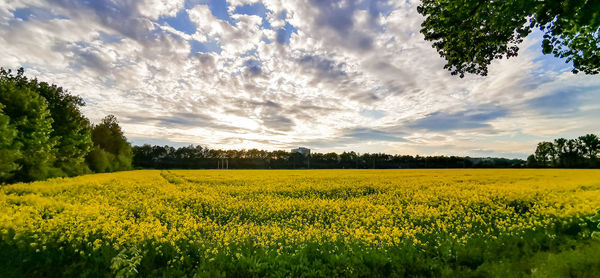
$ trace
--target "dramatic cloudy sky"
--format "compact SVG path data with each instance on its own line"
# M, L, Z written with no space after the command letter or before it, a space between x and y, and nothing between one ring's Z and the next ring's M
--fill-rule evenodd
M12 68L25 67L27 75L59 84L85 99L84 113L95 123L108 114L116 114L132 143L168 144L178 146L193 143L218 148L244 148L285 149L296 146L305 146L317 151L345 151L486 156L524 157L534 151L536 142L561 136L571 138L588 133L600 133L600 76L572 75L564 62L541 54L539 34L534 34L522 45L519 57L494 63L488 77L471 76L461 79L443 70L444 62L419 32L422 17L416 12L417 1L309 0L210 0L46 0L2 0L0 4L0 66Z

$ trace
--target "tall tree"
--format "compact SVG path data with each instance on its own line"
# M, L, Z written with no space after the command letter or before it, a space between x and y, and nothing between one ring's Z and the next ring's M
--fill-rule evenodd
M556 151L552 142L539 142L535 152L535 158L537 166L546 167L555 166L556 156Z
M568 140L565 138L558 138L554 140L554 147L556 151L556 155L558 159L558 165L555 166L564 167L566 166L566 148Z
M90 128L90 124L88 120L81 112L79 108L85 105L81 97L72 95L65 91L60 87L43 82L39 83L35 79L30 83L37 87L37 92L46 99L53 121L52 125L53 129L51 135L57 141L55 166L63 171L68 176L81 175L90 171L85 162L85 157L93 145L91 138Z
M600 152L600 139L597 135L593 134L586 134L588 135L581 136L578 138L582 144L581 145L582 149L581 151L585 154L586 158L593 159L595 160L598 159L598 155Z
M583 156L583 153L579 150L581 150L580 146L580 141L576 139L568 139L565 145L563 156L564 166L569 168L578 167L583 167L585 163Z
M517 56L519 49L518 45L536 28L544 32L542 44L543 54L550 54L573 63L573 73L583 72L587 74L598 74L600 70L600 38L598 34L600 27L600 2L595 0L549 1L511 0L493 1L489 0L423 0L417 11L426 17L421 26L425 39L433 42L433 46L447 62L444 68L463 78L466 72L485 76L488 72L488 67L492 60Z
M16 181L29 181L48 178L56 175L56 170L52 166L55 158L54 149L57 141L51 136L52 130L52 118L47 106L46 100L28 85L28 81L24 76L21 68L16 75L12 75L10 70L0 69L0 102L4 107L4 114L9 117L9 125L13 126L18 133L14 139L20 146L20 150L21 156L14 161L21 167L14 174L12 179Z

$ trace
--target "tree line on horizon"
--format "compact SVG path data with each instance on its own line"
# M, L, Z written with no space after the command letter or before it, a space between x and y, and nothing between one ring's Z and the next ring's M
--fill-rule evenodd
M133 147L133 164L135 168L168 169L298 169L388 169L411 168L516 168L525 166L525 161L520 159L492 158L478 158L451 156L427 156L393 155L382 153L368 153L360 154L352 151L339 154L334 152L324 153L312 153L308 155L284 150L268 151L256 149L229 150L213 149L193 145L176 148L170 146L146 145Z
M360 154L353 151L339 154L334 152L324 153L315 153L305 156L300 153L281 150L269 151L254 149L231 150L211 149L197 145L175 148L170 146L146 145L133 147L133 165L137 168L166 169L216 169L220 168L237 169L375 169L454 168L600 168L600 137L594 134L589 134L573 139L558 138L551 142L546 141L538 143L535 153L529 156L526 160L488 157L482 158L451 156L427 156L393 155L382 153L368 153Z
M81 97L72 95L61 87L34 79L27 79L22 67L15 74L9 69L0 68L0 183L25 182L50 178L73 176L92 173L132 169L131 160L132 156L131 147L118 124L116 117L109 115L98 124L92 124L79 110L85 104Z
M528 167L533 167L574 168L600 168L600 137L594 134L589 134L573 139L558 138L551 142L546 141L538 143L535 153L529 156L527 160Z

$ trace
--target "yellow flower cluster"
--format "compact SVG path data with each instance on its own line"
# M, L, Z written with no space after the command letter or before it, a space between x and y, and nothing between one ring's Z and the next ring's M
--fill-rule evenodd
M84 254L106 246L115 249L152 242L153 246L168 245L177 250L191 245L207 251L203 256L210 258L221 252L232 255L236 252L231 246L246 242L278 252L291 252L292 246L301 247L308 242L323 242L360 243L379 247L393 246L405 241L414 244L434 244L432 235L454 239L459 243L475 236L494 238L505 235L516 235L530 229L543 229L562 219L577 219L595 213L600 206L600 170L475 170L460 170L184 170L170 171L148 170L92 175L0 187L0 238L6 242L43 251L49 243L69 246Z

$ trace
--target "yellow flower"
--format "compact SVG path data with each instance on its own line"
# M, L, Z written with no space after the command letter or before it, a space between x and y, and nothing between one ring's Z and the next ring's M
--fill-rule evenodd
M0 237L3 241L28 245L34 250L49 243L59 243L87 254L104 246L111 246L116 250L153 243L143 248L161 250L160 246L172 246L183 259L188 247L207 251L203 254L208 258L219 253L234 250L238 244L249 242L276 252L288 252L292 246L301 246L309 241L321 242L326 241L360 242L381 247L397 245L403 242L426 244L417 239L430 235L450 237L460 243L474 236L486 236L493 240L502 235L518 235L527 230L544 229L558 219L564 219L565 223L594 213L600 206L600 170L497 170L339 170L275 171L241 170L237 171L193 170L169 171L149 170L91 175L0 187Z

